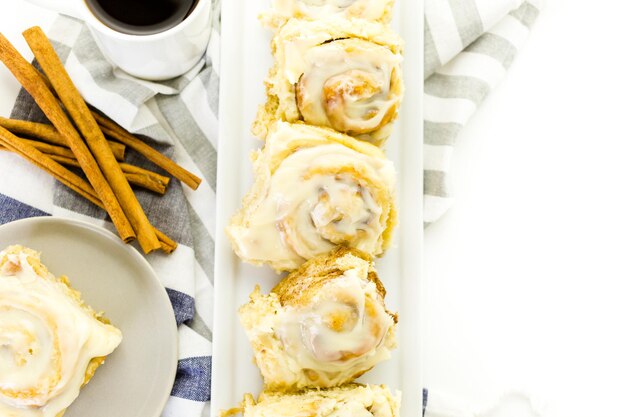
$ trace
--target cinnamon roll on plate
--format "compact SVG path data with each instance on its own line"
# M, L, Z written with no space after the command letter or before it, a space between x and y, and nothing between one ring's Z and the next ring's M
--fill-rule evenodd
M327 127L376 145L382 145L391 133L392 123L397 115L403 93L403 84L400 64L402 60L402 40L385 25L358 19L329 18L321 20L310 21L291 19L277 33L271 45L277 62L270 72L266 84L268 99L265 105L260 108L252 129L254 135L265 139L268 127L276 120L292 122L301 121L311 125Z
M61 417L68 406L78 397L80 388L92 378L96 370L121 342L122 333L82 301L80 293L72 289L66 276L55 278L40 261L40 255L33 250L19 246L11 246L0 253L0 416L21 417Z
M291 391L309 387L330 387L351 382L380 362L390 357L390 352L395 346L396 316L386 310L384 302L385 290L368 255L355 249L340 247L330 253L310 260L286 277L267 295L261 294L258 288L250 295L250 302L240 308L239 314L255 355L255 361L261 372L267 391Z
M270 131L263 149L252 155L255 180L251 190L243 199L243 207L231 220L227 230L235 252L242 260L256 265L267 264L278 271L293 270L308 259L328 252L340 245L356 248L374 256L381 255L391 242L391 234L396 222L395 197L395 171L393 165L377 147L325 128L279 122Z

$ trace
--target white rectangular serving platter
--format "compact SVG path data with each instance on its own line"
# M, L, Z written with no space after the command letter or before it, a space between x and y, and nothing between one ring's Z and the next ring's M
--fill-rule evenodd
M270 7L270 0L224 0L222 4L221 50L220 119L218 159L216 259L215 264L215 310L214 314L211 416L218 417L221 411L238 405L246 392L257 396L262 387L262 378L252 359L252 351L237 316L238 307L245 303L257 282L266 293L278 282L278 276L268 268L259 268L242 263L233 252L224 230L230 218L239 208L242 197L253 183L249 156L251 150L258 148L263 144L251 136L250 127L259 105L265 102L265 88L263 82L273 61L270 50L271 33L262 27L257 19L258 14ZM422 212L423 166L422 162L423 24L423 0L396 0L392 27L405 39L405 54L403 68L406 91L399 117L394 126L394 133L386 145L387 156L394 162L398 175L398 198L399 224L395 231L393 247L375 264L387 291L386 302L389 310L399 312L398 346L391 359L378 365L358 381L368 383L385 384L393 390L402 390L401 416L406 417L422 416L421 348L422 246L423 239Z

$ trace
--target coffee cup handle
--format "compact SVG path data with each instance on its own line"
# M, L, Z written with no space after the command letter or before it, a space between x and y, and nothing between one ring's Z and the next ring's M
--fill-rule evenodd
M26 0L33 4L46 9L73 17L83 20L85 18L83 9L80 6L84 3L80 0Z

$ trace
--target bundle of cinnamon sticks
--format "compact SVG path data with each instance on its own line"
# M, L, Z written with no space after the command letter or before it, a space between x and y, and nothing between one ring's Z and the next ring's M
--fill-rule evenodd
M52 125L0 118L0 148L14 152L48 173L80 195L107 211L121 239L127 243L136 239L146 255L158 248L170 254L177 246L176 242L152 226L129 184L164 194L170 181L168 177L123 162L126 147L133 149L173 176L193 189L199 186L201 179L180 166L87 105L73 83L49 40L40 27L33 27L22 33L43 71L43 74L21 56L9 41L0 33L0 59L37 103ZM87 181L66 167L79 167L85 175Z

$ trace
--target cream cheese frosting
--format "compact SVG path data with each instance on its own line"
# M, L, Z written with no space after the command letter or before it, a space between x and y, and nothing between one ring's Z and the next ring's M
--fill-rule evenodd
M391 135L392 123L396 117L404 91L401 67L403 41L385 25L360 19L331 18L310 21L292 18L279 29L272 43L276 63L267 80L268 102L259 110L252 132L262 138L266 138L268 126L276 119L290 122L301 121L311 125L328 127L379 146Z
M278 83L274 91L279 101L285 109L288 120L302 118L306 123L318 126L325 126L376 144L382 143L390 133L390 123L396 116L404 90L401 69L402 56L399 52L399 42L377 25L361 22L353 24L357 30L332 33L316 23L303 24L300 32L288 25L280 31L278 37L283 36L281 45L276 47L278 76L285 79L284 84ZM346 21L339 19L333 19L339 26ZM372 31L371 39L365 35ZM292 109L289 104L296 104Z
M378 0L274 0L274 10L283 15L300 17L303 16L315 19L344 14L347 17L356 17L373 20L380 19L384 14L389 2Z
M251 301L240 309L239 315L255 353L256 362L260 369L267 389L288 391L309 387L329 387L350 382L380 362L389 358L391 350L395 347L395 317L385 309L384 292L378 279L370 276L376 273L369 261L354 255L355 250L344 249L312 260L284 280L271 293L264 295L257 289L251 296ZM316 269L318 263L323 270Z
M271 11L262 15L262 20L266 25L274 28L280 25L282 21L291 18L320 19L339 16L346 18L356 18L374 21L386 22L390 20L394 0L274 0L272 3L273 7Z
M278 270L293 270L307 259L328 252L337 245L346 245L374 255L382 254L387 243L385 236L395 220L394 204L395 172L393 165L379 150L368 144L360 143L361 149L344 145L358 141L323 129L279 122L268 138L264 149L255 155L256 182L250 194L245 200L242 212L232 220L227 230L236 252L242 259L254 263L268 263Z
M382 343L390 327L394 324L394 320L385 310L382 301L377 293L375 284L359 276L357 269L348 270L340 277L328 282L316 297L306 306L287 306L277 315L275 329L277 335L285 347L286 352L303 368L331 374L353 373L355 368L368 369L381 361L389 358L389 348Z
M56 279L41 265L35 252L9 250L0 253L0 340L0 415L14 417L55 417L76 399L85 380L87 367L92 359L109 355L120 343L123 337L118 329L96 319L89 308L82 304L77 293L69 288L61 279Z
M355 136L372 133L388 123L394 116L400 102L401 93L391 89L399 82L399 65L402 57L394 53L387 48L361 39L344 39L322 44L306 50L303 61L290 60L296 68L286 71L290 77L299 74L296 90L298 107L305 121L318 126L327 126Z

